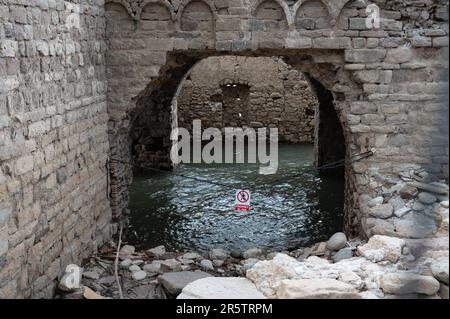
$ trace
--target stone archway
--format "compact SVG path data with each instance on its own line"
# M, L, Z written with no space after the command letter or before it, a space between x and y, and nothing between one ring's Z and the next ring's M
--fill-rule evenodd
M395 174L409 167L427 166L441 176L448 177L448 161L439 156L429 156L429 150L442 141L432 138L436 119L432 113L428 125L408 115L421 113L422 105L441 101L441 78L433 76L440 67L442 47L448 46L437 31L424 33L419 40L412 31L415 27L397 14L392 14L384 20L381 29L368 30L364 23L367 14L359 1L306 1L292 6L281 0L273 1L255 1L249 6L245 4L238 8L208 6L202 2L205 14L191 14L190 19L208 21L206 30L179 28L184 9L189 3L179 6L173 4L175 30L161 29L144 30L139 23L138 9L124 7L123 12L129 12L133 32L127 26L130 21L122 18L125 28L115 28L108 36L107 72L109 79L108 105L110 117L112 207L116 217L126 211L127 187L131 180L131 146L129 134L132 123L143 119L139 110L154 110L167 108L180 80L197 61L206 57L227 54L247 56L283 56L289 64L304 72L327 89L334 100L334 106L344 132L347 159L376 147L377 151L374 157L347 166L346 193L346 227L352 235L367 235L373 227L365 222L369 217L366 211L368 198L376 196L383 175ZM150 153L159 146L168 147L168 143L160 136L168 136L168 128L160 124L170 122L170 113L151 122L153 132L159 132L157 136L151 136L144 142ZM433 83L423 93L409 89L406 83L412 78L419 82L425 79ZM442 23L445 17L437 14L434 20L420 21L424 27ZM402 11L393 4L380 4L381 9ZM306 20L317 16L321 23L309 24ZM263 12L258 15L258 8L266 2L270 3ZM413 148L405 146L408 140L418 141ZM267 26L281 25L279 29ZM259 24L268 27L256 28ZM239 18L233 17L238 11ZM154 156L164 156L164 152Z
M207 57L220 55L220 53L200 50L196 51L168 54L166 63L159 78L148 85L135 100L136 106L128 112L126 124L120 140L126 147L116 147L122 151L117 164L121 169L120 174L115 174L117 183L113 181L113 185L116 185L116 194L120 194L114 202L120 204L113 209L117 216L127 211L128 197L127 189L132 180L132 162L137 165L146 166L152 163L157 163L159 168L171 169L170 152L172 145L170 136L176 117L174 107L174 98L179 90L185 77L199 61ZM338 105L343 108L345 102L339 93L333 94L324 86L332 88L338 81L340 73L332 64L326 64L319 66L314 63L312 56L319 56L320 52L312 52L297 50L284 55L285 59L291 62L298 70L306 73L316 87L321 87L332 100L336 97L336 111L334 111L334 104L329 101L321 107L331 107L339 122L338 128L346 130L342 135L342 143L346 137L345 145L349 145L351 135L346 124L344 113L339 111ZM348 147L341 147L335 155L330 152L331 157L326 160L339 159L347 156L342 151ZM252 55L264 56L279 55L281 51L268 51L253 52ZM355 179L352 170L347 170L347 182L350 186ZM355 200L353 193L347 193L346 205L352 204ZM350 224L347 224L349 232L359 233ZM319 145L325 148L330 141ZM337 143L336 135L332 141L332 143ZM112 155L111 167L115 165ZM353 220L348 215L346 220ZM319 81L325 81L323 86ZM129 162L128 166L122 165ZM344 54L341 52L333 54Z

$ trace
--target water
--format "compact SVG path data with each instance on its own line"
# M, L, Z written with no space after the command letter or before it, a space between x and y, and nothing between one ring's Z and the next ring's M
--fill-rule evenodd
M310 145L280 145L279 154L279 169L276 175L259 175L257 164L185 164L176 169L178 173L231 185L238 185L251 191L252 199L252 209L251 213L234 211L234 202L235 190L199 182L173 175L169 172L135 172L134 182L131 188L130 211L131 209L130 228L127 236L130 243L144 249L163 244L172 251L191 251L206 252L213 248L242 249L257 247L273 250L293 249L326 239L335 232L343 230L343 177L339 175L319 176L313 169L314 150ZM311 171L303 176L292 178L293 174ZM270 183L280 178L282 182Z

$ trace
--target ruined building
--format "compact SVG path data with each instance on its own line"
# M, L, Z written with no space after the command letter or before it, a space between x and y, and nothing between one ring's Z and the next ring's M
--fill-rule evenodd
M366 237L388 231L393 236L422 239L431 236L430 232L412 233L407 225L415 215L398 216L391 214L373 216L367 201L380 194L380 185L389 184L394 175L405 170L422 167L432 174L448 180L448 0L391 1L379 0L106 0L34 0L28 1L0 0L0 298L51 297L62 270L70 263L79 263L112 237L117 230L117 223L128 210L128 188L132 179L133 148L144 149L159 162L167 161L170 148L170 131L177 123L173 99L188 80L190 69L203 59L220 56L263 57L280 57L293 70L305 74L318 99L315 136L319 164L346 156L348 164L346 171L345 228L348 235ZM249 91L248 99L273 99L272 113L283 109L282 99L297 99L289 92L283 97L262 95L256 88L258 84L231 77L221 84L223 103L227 103L226 84L236 84ZM353 155L376 148L374 156L357 163L350 161ZM436 228L439 221L422 214L420 220ZM302 139L291 135L287 126L285 139ZM258 118L248 119L253 122L267 125Z

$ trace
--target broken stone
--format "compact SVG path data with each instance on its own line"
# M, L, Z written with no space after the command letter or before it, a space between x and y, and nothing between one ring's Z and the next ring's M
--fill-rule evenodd
M242 251L234 249L234 251L233 249L230 253L231 257L238 259L242 257Z
M140 270L140 271L133 272L132 277L134 280L139 281L140 281L146 278L147 277L147 273L144 271Z
M107 299L109 298L104 297L99 294L95 292L91 289L88 287L84 287L84 290L83 295L84 299L94 300Z
M156 274L161 272L161 261L153 261L151 264L147 264L143 266L143 270L147 272L148 273L153 274L151 273Z
M229 256L227 252L225 250L221 249L214 249L210 251L209 256L211 260L226 260Z
M407 207L404 207L399 209L395 211L394 210L394 214L395 216L400 218L404 216L411 211L411 208Z
M132 260L128 258L126 259L125 259L120 263L120 267L123 268L129 268L132 264Z
M211 275L205 272L199 271L191 272L185 271L180 272L174 272L165 274L158 277L158 282L166 289L168 293L174 295L178 295L182 290L185 287L189 284L195 281L203 278L212 277Z
M364 283L360 276L354 272L343 272L339 274L338 280L345 283L349 284L359 291L364 287Z
M389 261L392 263L396 263L400 258L402 254L402 250L406 243L403 239L395 238L386 236L376 235L370 238L368 243L364 245L358 247L359 253L370 261L375 262Z
M205 259L200 261L200 265L203 269L210 270L214 270L214 266L211 260L210 260Z
M85 271L87 272L83 272L83 277L89 279L94 280L98 280L100 277L100 275L98 271Z
M412 199L416 197L418 193L418 189L409 185L405 185L400 189L399 193L402 198L407 200Z
M166 252L165 246L162 245L145 251L145 253L148 257L153 258L155 258L160 259Z
M438 186L431 185L419 182L409 182L408 185L434 194L443 195L448 195L448 190L446 187Z
M133 272L137 272L141 271L141 268L139 266L135 265L131 265L129 268L129 271L135 273Z
M196 260L201 259L201 256L199 254L192 252L188 253L185 253L182 257L183 259L190 260Z
M261 257L263 255L263 251L261 249L257 248L253 248L246 250L242 255L244 259L257 258Z
M443 201L439 204L444 208L449 208L449 201Z
M416 211L420 211L418 212L425 210L426 208L426 206L420 202L415 202L412 207L413 210Z
M135 247L130 245L124 245L120 250L119 255L122 260L126 259L133 255L135 252Z
M139 266L145 263L144 262L143 260L135 260L131 262L133 263L132 264Z
M347 242L347 238L345 234L341 232L337 232L339 233L335 233L328 241L327 244L327 248L330 250L337 251L345 247Z
M425 215L421 213L411 212L402 218L394 220L394 224L396 232L399 236L407 238L425 238L429 236L434 233L437 229L436 223L434 218Z
M381 196L379 196L369 201L368 204L369 207L372 207L383 204L384 200L385 199Z
M429 193L423 192L418 195L418 197L419 201L424 204L429 205L430 205L436 202L437 200L437 198L433 195Z
M210 277L197 280L189 284L183 289L181 294L176 299L267 299L262 293L258 291L253 283L246 278L226 277Z
M448 285L449 283L449 261L448 257L442 257L432 262L431 266L431 270L434 277L441 282Z
M277 290L277 297L283 299L360 299L358 292L352 285L332 279L298 279L296 280L283 280Z
M438 281L434 278L430 276L423 276L408 272L398 272L396 273L392 273L386 274L381 277L381 287L385 293L401 295L418 293L430 296L435 294L440 290L440 285Z
M440 295L442 299L449 299L449 286L441 283L440 286L439 295Z
M167 272L177 272L182 270L181 267L181 263L174 259L167 259L169 260L165 260L160 263L160 272L164 273Z

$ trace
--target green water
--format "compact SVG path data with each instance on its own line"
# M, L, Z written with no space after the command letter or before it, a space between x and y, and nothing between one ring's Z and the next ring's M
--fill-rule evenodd
M220 247L227 249L242 249L257 247L273 250L293 249L326 239L335 232L342 230L343 220L343 176L335 175L321 176L313 170L314 149L311 145L280 145L279 154L279 169L276 175L259 175L257 164L185 164L176 169L177 173L247 189L251 191L252 201L251 213L234 211L235 190L219 186L203 183L174 175L169 172L148 172L136 171L131 189L130 208L130 228L127 236L130 243L142 248L149 248L163 244L172 251L182 251L191 250L203 252ZM300 172L307 172L300 177L291 177Z

